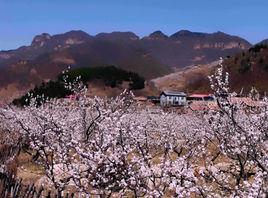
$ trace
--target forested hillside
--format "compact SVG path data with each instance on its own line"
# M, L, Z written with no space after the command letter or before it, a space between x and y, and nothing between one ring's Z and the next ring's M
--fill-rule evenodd
M13 104L18 105L29 105L31 96L37 98L39 104L44 100L48 98L62 98L74 93L70 89L66 88L67 85L76 81L77 78L79 77L82 83L86 86L90 83L95 80L99 80L103 82L105 86L108 86L113 88L116 87L124 82L128 82L128 86L129 90L138 90L144 88L144 78L135 73L125 71L114 66L108 66L106 67L84 68L74 69L67 72L58 76L57 80L53 81L50 81L46 83L43 82L40 86L37 86L33 89L23 96L13 101Z

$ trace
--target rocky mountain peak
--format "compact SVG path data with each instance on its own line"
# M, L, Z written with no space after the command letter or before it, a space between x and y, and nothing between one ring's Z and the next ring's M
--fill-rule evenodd
M42 34L35 36L31 44L33 46L38 47L42 47L47 41L51 39L51 35L50 35L47 33L42 33Z
M169 37L163 33L164 32L157 30L159 31L156 31L152 33L147 37L145 38L150 39L166 39Z
M85 32L80 30L71 30L73 31L66 32L66 33L53 36L53 39L56 45L57 42L57 47L62 46L68 46L78 44L84 43L85 42L92 38L92 36L91 36Z
M138 40L139 38L135 33L131 32L112 32L110 33L100 33L95 36L97 39L112 40Z
M170 38L175 39L183 37L193 36L197 34L201 34L199 33L192 32L188 30L181 30L171 35Z
M41 48L44 46L49 49L56 49L65 48L71 45L84 43L93 37L88 34L80 30L74 30L61 34L59 34L51 36L49 34L45 33L35 36L32 42L31 47L37 48Z
M219 31L216 32L212 34L219 35L226 36L227 34L223 32Z
M91 36L87 33L81 30L74 30L67 32L63 34L56 35L53 37L61 37L66 39L67 38L74 38L80 40L85 40L90 38L93 36Z
M181 35L190 35L194 33L188 30L181 30L176 33L174 34Z

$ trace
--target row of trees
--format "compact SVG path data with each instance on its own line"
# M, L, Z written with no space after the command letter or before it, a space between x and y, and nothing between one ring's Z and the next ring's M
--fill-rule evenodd
M77 83L68 84L68 88L81 97L76 101L68 101L48 100L38 108L34 99L28 107L22 108L10 106L0 110L1 127L5 129L5 136L11 137L2 140L4 144L15 144L22 141L28 144L34 159L45 169L43 181L43 185L49 185L60 193L66 189L81 192L88 196L97 195L102 197L117 196L129 196L140 197L144 196L157 197L167 196L172 197L189 197L194 195L204 197L267 197L268 193L268 157L267 153L268 127L267 120L268 106L265 101L258 107L250 108L243 104L233 104L230 99L233 95L228 89L228 74L224 74L222 66L210 78L212 88L216 95L219 108L205 113L200 112L192 115L172 113L166 113L160 109L145 109L140 107L132 100L133 96L130 92L124 92L119 96L112 99L95 97L89 98L85 96L86 88Z

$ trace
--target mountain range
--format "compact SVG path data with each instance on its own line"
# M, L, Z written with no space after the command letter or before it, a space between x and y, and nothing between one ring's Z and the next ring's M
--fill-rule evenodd
M186 30L181 30L169 36L160 31L156 31L147 36L141 38L132 32L123 32L101 33L94 36L88 34L80 30L67 32L62 34L52 35L45 33L35 36L29 46L23 46L14 50L0 51L0 87L6 87L12 84L13 85L20 88L27 88L56 77L60 72L70 66L73 68L82 67L91 67L113 65L125 70L135 72L149 80L162 76L192 65L207 64L217 60L221 57L228 57L249 49L253 45L242 38L221 32L209 33L193 32Z

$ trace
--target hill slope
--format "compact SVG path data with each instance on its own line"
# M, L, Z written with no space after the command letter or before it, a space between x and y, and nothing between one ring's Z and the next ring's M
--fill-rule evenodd
M209 84L207 76L211 73L218 64L220 62L216 61L210 64L198 65L184 68L174 73L157 78L152 80L152 83L160 90L176 90L183 91L188 93L197 92L210 92Z
M226 69L230 72L230 77L231 87L236 90L240 90L243 86L245 92L248 92L252 86L256 87L258 91L264 92L268 92L268 46L264 45L256 45L248 50L248 51L244 53L240 53L233 57L225 61Z
M243 93L245 94L249 92L253 86L263 94L268 92L268 46L264 45L256 45L245 52L239 53L230 58L226 58L223 63L225 71L229 72L229 78L231 90L235 91L239 93L243 88ZM217 66L217 64L207 65L187 68L183 70L173 74L168 75L164 77L155 79L153 81L158 88L163 89L176 89L183 90L189 92L210 92L210 88L207 76L211 74Z

